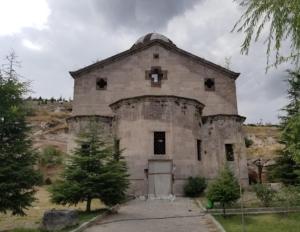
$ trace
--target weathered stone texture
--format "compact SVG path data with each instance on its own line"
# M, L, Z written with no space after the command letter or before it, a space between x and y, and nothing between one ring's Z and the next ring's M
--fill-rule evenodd
M75 79L74 93L73 112L74 115L101 115L110 116L114 115L108 105L120 99L144 95L173 95L195 99L206 105L203 115L220 114L237 114L235 81L222 73L204 66L204 65L188 59L158 45L154 46L117 61L94 71L87 73L80 77ZM160 66L164 70L168 70L168 80L162 80L161 88L153 88L150 81L145 79L145 70L149 70L153 66ZM204 91L204 82L205 78L214 78L216 89L214 92L210 91ZM96 90L96 80L101 77L107 78L108 84L106 91ZM153 53L159 53L161 57L157 60L153 59Z
M219 171L227 163L245 186L248 180L247 167L245 155L244 135L241 129L244 118L238 116L236 94L235 78L238 74L231 75L230 71L211 65L207 65L207 61L201 61L172 49L172 47L163 46L159 42L145 48L132 52L125 57L98 65L75 76L73 111L73 118L69 119L70 129L69 151L74 145L74 138L78 132L86 126L90 116L97 116L98 124L104 126L106 132L115 135L120 141L120 148L125 149L123 153L128 164L131 183L130 193L136 195L148 194L148 169L150 160L170 160L173 166L172 171L172 193L179 195L182 194L183 186L189 176L202 176L210 180L216 177ZM166 155L154 155L154 132L165 131ZM158 66L166 74L159 85L153 85L148 75L151 68ZM225 148L226 143L234 145L234 161L226 161ZM108 87L104 90L97 90L95 81L100 78L106 78ZM215 84L213 90L206 90L204 83L208 78L214 79ZM201 141L201 161L197 156L197 140ZM159 58L155 59L153 54L159 54Z

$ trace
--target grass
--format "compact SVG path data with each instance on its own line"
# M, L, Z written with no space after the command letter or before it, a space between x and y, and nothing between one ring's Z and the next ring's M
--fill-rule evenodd
M72 207L56 205L50 202L49 198L49 194L45 187L41 187L43 188L39 188L36 194L37 202L34 203L32 207L25 211L27 215L23 217L21 216L13 216L9 214L0 214L0 231L7 230L11 230L14 232L34 232L39 230L36 230L39 226L42 218L45 211L55 208L56 209L75 209L83 211L85 210L85 204L83 203L78 204L76 207L72 206ZM97 214L99 214L99 210L95 212L91 212L90 214L80 213L79 219L84 221L95 216ZM95 200L92 203L92 210L95 210L103 208L103 204L99 201ZM17 228L23 228L21 229L15 229Z
M251 191L245 191L243 195L244 205L244 207L249 208L255 208L262 207L261 203L257 198L255 192ZM208 203L208 199L204 196L202 197L199 198L199 199L204 207L206 207ZM227 206L227 208L240 208L241 206L240 200L238 201L232 205L231 206ZM222 207L220 205L216 204L214 205L214 209L221 209Z
M89 212L80 211L79 214L79 224L83 224L82 223L92 219L93 218L102 213L106 210L105 209L101 210L97 210ZM36 228L15 228L16 229L13 229L9 232L46 232ZM60 232L69 232L79 226L77 225L75 226L68 227L64 229L59 231Z
M288 214L275 214L253 215L247 215L245 219L245 227L247 232L270 232L268 231L277 232L299 232L300 224L300 213L290 213ZM220 222L227 232L238 232L242 231L241 220L241 215L235 215L233 216L229 216L225 218L221 216L214 216Z

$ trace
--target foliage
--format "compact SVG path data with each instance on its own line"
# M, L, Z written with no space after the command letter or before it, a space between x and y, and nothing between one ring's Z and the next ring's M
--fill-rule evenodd
M270 187L266 185L262 184L257 184L253 186L255 192L258 199L262 202L263 206L267 207L270 206L271 203L275 197L276 192Z
M252 142L254 141L246 137L243 139L245 140L245 144L246 148L248 148L253 145L254 142Z
M52 182L51 178L48 177L44 180L44 184L47 185L51 185L52 183Z
M269 64L270 58L273 51L275 52L275 67L281 63L289 61L299 66L300 56L300 7L299 0L263 0L265 1L257 0L234 0L238 2L241 7L245 9L243 14L235 25L232 31L245 32L245 38L242 44L242 53L248 54L250 46L252 41L258 41L259 37L264 37L264 33L265 27L268 27L268 31L266 36L267 50L267 64ZM290 42L290 49L289 54L285 55L280 54L283 43L287 38Z
M5 64L0 75L0 161L0 212L5 213L10 210L14 214L25 215L24 210L31 206L34 200L35 186L41 183L41 176L33 167L36 163L37 156L32 147L31 141L28 135L29 129L25 119L26 111L23 96L28 90L28 84L20 81L15 70L17 66L16 55L12 52L7 58L8 64Z
M62 163L63 159L63 152L59 150L53 146L52 147L51 145L44 148L43 149L39 156L39 163L43 166L52 166L57 165Z
M240 188L238 182L234 176L234 175L227 166L220 173L216 180L213 182L208 186L207 197L210 200L214 202L219 202L221 205L223 209L223 215L225 215L225 210L226 206L230 205L235 202L240 198Z
M277 194L276 196L277 200L283 202L285 206L285 207L290 208L288 207L299 205L300 201L300 190L299 186L289 186L282 188Z
M289 153L283 153L286 152L281 150L277 152L280 154L275 158L275 165L268 167L268 179L271 181L277 181L281 182L285 185L295 185L300 184L300 168L293 158Z
M291 155L297 162L300 162L300 116L300 112L291 117L286 124L282 132L281 139L285 146L284 151Z
M287 71L289 75L287 80L288 86L287 95L289 102L282 110L286 113L286 115L280 116L281 124L281 128L284 129L284 128L290 119L295 115L300 112L300 72L296 71L289 70Z
M281 121L280 127L281 133L279 142L284 146L278 153L278 157L275 159L276 163L273 167L269 168L270 172L269 177L274 180L278 180L283 182L286 185L293 184L291 185L299 184L300 180L299 178L300 176L299 164L300 160L300 142L299 138L300 134L300 74L297 72L289 71L289 77L287 81L289 86L288 89L288 95L289 103L282 109L286 114L280 117Z
M291 213L285 217L281 214L275 213L277 214L271 214L249 215L245 215L245 227L244 231L251 232L298 232L300 227L300 213ZM222 225L226 231L235 232L239 232L243 231L241 220L241 215L234 215L229 217L224 218L220 216L215 216Z
M284 146L283 153L288 154L297 161L300 162L300 142L299 138L300 134L300 73L293 71L289 71L288 85L289 83L288 94L289 104L282 109L286 112L285 116L280 117L281 121L281 142Z
M114 153L111 139L104 135L103 131L97 127L96 123L91 123L87 131L80 134L77 141L77 147L66 165L64 172L62 176L62 180L54 184L52 188L50 189L52 202L65 205L75 205L80 202L86 202L86 211L90 211L91 203L92 199L99 199L105 204L110 206L119 203L124 200L126 196L125 194L129 184L126 164L124 160L119 158L118 160L114 158Z
M185 196L194 198L195 197L199 197L203 192L207 186L207 184L205 178L201 177L189 177L187 183L185 184L184 189Z

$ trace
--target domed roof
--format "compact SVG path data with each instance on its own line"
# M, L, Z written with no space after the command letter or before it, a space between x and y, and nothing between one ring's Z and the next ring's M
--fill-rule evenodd
M140 46L153 40L161 40L170 44L174 46L176 45L170 40L170 39L163 35L158 33L149 33L141 37L136 41L132 47L133 48L138 47L136 46Z

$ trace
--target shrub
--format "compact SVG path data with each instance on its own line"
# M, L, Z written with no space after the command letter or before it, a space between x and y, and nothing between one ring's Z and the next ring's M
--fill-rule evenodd
M270 206L270 205L276 194L275 190L274 190L270 187L266 185L261 184L257 184L254 186L254 190L258 199L260 200L263 205L264 206L266 207Z
M215 202L219 202L221 205L223 209L223 214L225 217L225 210L227 205L230 205L235 202L240 198L240 188L238 182L228 167L226 166L224 170L222 170L216 180L210 184L208 188L207 197L210 201Z
M63 159L63 152L59 150L53 146L48 146L44 148L40 154L40 156L39 163L43 166L52 166L57 165L62 163Z
M189 177L187 182L184 187L184 190L185 196L195 198L193 197L197 197L201 195L207 186L205 178L199 177Z
M276 195L277 200L282 202L284 205L284 207L289 208L292 206L298 206L300 202L300 187L298 186L286 186L282 188Z
M245 144L246 148L248 148L253 145L254 142L252 142L254 141L246 137L243 139L245 140Z
M51 185L52 184L52 180L48 177L47 177L44 182L46 186L47 185Z

